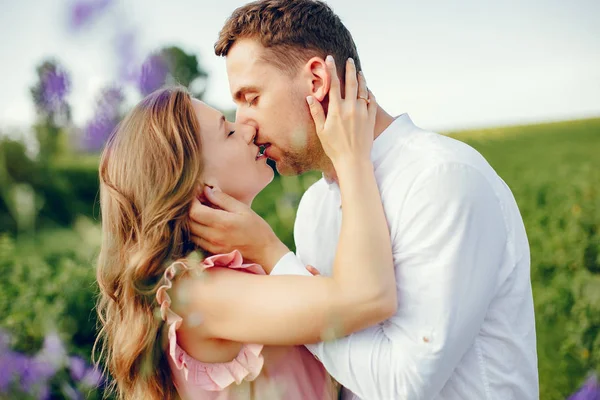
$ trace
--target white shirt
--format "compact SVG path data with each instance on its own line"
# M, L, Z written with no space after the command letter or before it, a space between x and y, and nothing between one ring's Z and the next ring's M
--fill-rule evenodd
M509 188L479 153L464 143L416 127L406 114L399 117L373 142L372 159L391 235L398 295L398 312L387 321L340 339L307 346L335 379L363 400L429 399L448 400L527 400L539 398L534 312L530 278L530 257L528 241L520 213ZM271 274L307 275L304 265L313 265L324 275L331 275L342 218L339 185L321 179L304 194L299 206L294 231L297 254L289 253L278 262Z

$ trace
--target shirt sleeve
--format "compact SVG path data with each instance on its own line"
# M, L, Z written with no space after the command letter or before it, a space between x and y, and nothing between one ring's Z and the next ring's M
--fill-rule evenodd
M470 166L457 163L448 163L433 167L423 173L416 179L392 225L394 255L399 294L399 309L396 315L383 323L339 339L307 346L335 379L362 399L374 400L401 399L413 400L434 398L440 392L467 351L472 346L481 327L489 305L498 287L498 273L503 262L508 236L500 202L491 185L480 171Z
M270 275L300 275L313 276L306 268L304 264L294 253L290 251L283 256L277 263L271 271Z

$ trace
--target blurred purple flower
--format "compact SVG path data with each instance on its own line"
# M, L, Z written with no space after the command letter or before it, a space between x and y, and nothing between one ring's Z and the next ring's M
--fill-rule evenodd
M100 370L94 366L90 366L86 371L83 377L80 382L83 386L89 388L93 388L100 387L103 383L104 379L102 374Z
M71 377L74 381L79 382L83 377L86 372L86 362L82 358L77 356L69 357L69 368Z
M27 361L26 357L18 353L9 351L0 356L0 393L5 393L15 379L19 377L21 372L25 370Z
M145 96L153 92L163 86L166 82L169 70L166 60L159 54L151 54L146 59L142 65L141 72L138 82L138 87L141 93Z
M84 141L83 145L85 149L92 151L96 151L102 148L120 120L122 104L125 98L123 93L120 88L113 87L103 90L98 101L94 117L88 123L85 128Z
M67 353L65 348L58 334L54 333L49 333L44 339L43 347L35 358L41 361L47 362L56 367L62 366L66 361L67 357Z
M137 44L136 41L136 33L132 30L128 31L122 31L118 33L115 43L115 50L118 66L118 75L120 80L124 83L137 83L139 79L139 62L137 58L136 51Z
M48 381L56 374L56 367L50 362L33 358L28 358L26 364L25 369L21 373L21 377L20 381L22 390L32 395L36 394L39 399L45 399L49 397Z
M569 397L568 400L600 400L600 385L596 376L592 374L587 380L579 390L574 394Z
M45 63L40 70L40 85L35 97L36 105L38 108L48 114L55 114L65 111L67 106L66 97L70 91L70 79L67 72L58 65L51 63Z
M19 382L21 390L30 394L38 394L43 393L48 381L57 371L50 363L32 358L17 352L10 351L4 354L0 359L0 393L6 392L10 387L12 383Z
M103 13L111 4L114 0L91 0L85 1L77 0L72 4L70 12L70 23L72 28L77 29L81 28L95 19Z

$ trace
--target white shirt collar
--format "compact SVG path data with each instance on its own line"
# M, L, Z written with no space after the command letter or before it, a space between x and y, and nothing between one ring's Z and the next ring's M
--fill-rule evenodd
M415 126L407 113L405 113L395 118L391 124L374 140L371 155L371 159L376 169L380 162L385 155L394 148L393 143L399 139L398 135L402 135L412 130Z
M415 126L408 114L404 113L394 119L392 123L374 140L371 155L371 159L376 169L387 152L392 151L394 141L398 139L398 135L401 135L412 130ZM330 189L338 188L337 182L328 180L323 173L323 177Z

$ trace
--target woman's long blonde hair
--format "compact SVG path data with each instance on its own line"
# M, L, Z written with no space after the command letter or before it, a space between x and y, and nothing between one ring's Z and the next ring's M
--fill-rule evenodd
M112 377L111 389L121 399L177 399L166 357L162 348L162 321L157 313L156 290L165 270L171 261L188 255L194 248L188 232L188 212L201 180L202 165L201 146L199 135L200 128L193 109L190 94L183 88L166 88L149 95L128 114L109 140L102 155L99 169L102 224L102 244L97 267L97 279L100 291L97 307L101 327L95 346L100 345L99 360Z

